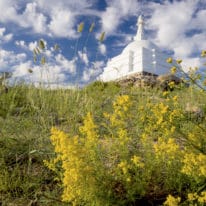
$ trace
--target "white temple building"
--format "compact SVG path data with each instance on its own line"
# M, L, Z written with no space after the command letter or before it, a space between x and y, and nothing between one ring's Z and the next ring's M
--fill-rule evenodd
M158 75L169 74L171 66L165 60L169 57L160 51L161 50L154 44L151 41L147 40L144 34L144 22L142 16L140 15L137 22L138 29L136 34L132 42L127 45L123 50L121 54L115 57L108 61L106 66L103 71L103 72L99 77L99 79L105 82L109 81L118 80L138 73L145 74L152 74L158 76Z

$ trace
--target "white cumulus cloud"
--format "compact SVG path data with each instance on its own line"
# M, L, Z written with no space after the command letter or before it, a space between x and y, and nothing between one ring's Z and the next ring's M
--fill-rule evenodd
M62 71L72 74L75 74L76 72L76 60L75 58L71 60L66 59L62 54L57 54L55 57L57 65L62 69Z
M27 55L24 53L20 53L16 54L15 52L7 50L1 49L0 50L0 72L5 72L5 71L13 73L15 72L15 66L19 65L25 62L26 60Z
M199 1L194 1L186 0L184 1L174 1L172 2L166 1L161 4L157 3L151 3L147 6L153 11L151 17L148 21L148 28L156 30L156 37L154 41L160 48L172 50L175 58L182 58L185 62L185 67L189 64L193 65L197 64L198 67L201 63L200 58L192 57L201 51L201 50L206 48L205 34L206 36L206 27L204 21L206 14L206 10L204 9L198 8ZM199 33L195 33L196 30Z
M39 12L38 13L37 7L38 7L37 3L33 2L34 3L29 3L27 4L25 9L22 15L19 16L19 23L21 26L29 28L30 27L35 31L33 32L40 33L45 33L47 29L47 18L43 13Z
M101 15L102 26L102 30L106 32L108 34L112 34L115 32L122 20L122 19L127 18L132 15L137 14L139 7L138 1L134 0L107 0L108 7L106 9Z
M17 16L16 7L16 2L12 0L1 0L0 3L0 9L1 13L0 18L0 22L7 23L5 22L11 21L15 21Z
M99 44L99 50L102 55L105 55L107 51L106 46L105 44Z
M5 35L6 31L6 29L7 28L3 27L1 28L0 29L0 43L7 42L11 41L13 38L13 34L10 33L6 34Z
M53 35L60 37L75 37L75 30L73 29L75 21L74 21L75 19L73 14L71 11L63 9L60 10L56 11L58 10L53 11L51 18L51 20L48 27Z
M104 65L104 61L97 61L95 62L94 62L92 67L90 68L86 68L83 72L82 78L81 81L86 82L88 82L92 80L96 79L97 76L100 75L101 71L102 73L102 69Z
M89 61L88 56L86 52L78 51L78 55L80 58L84 63L84 64L88 65L89 63Z

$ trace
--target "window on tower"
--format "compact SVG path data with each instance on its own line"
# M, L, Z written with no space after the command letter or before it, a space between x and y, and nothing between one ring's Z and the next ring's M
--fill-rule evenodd
M133 62L134 52L133 51L129 51L129 72L133 71Z

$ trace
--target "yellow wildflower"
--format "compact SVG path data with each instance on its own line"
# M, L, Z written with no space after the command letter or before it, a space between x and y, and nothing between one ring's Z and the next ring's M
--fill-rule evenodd
M177 70L177 69L174 65L170 70L172 74L175 74Z
M160 113L163 114L167 113L167 112L169 108L169 106L164 104L161 102L159 105Z
M168 84L171 89L174 88L175 84L175 82L174 81L170 81L172 82L168 82L170 83Z
M127 174L129 167L129 166L126 161L121 161L118 165L118 167L122 170L123 174Z
M179 145L174 142L176 141L172 138L167 139L169 140L164 140L163 138L159 138L157 143L153 146L155 150L156 156L158 158L165 158L169 159L168 158L172 160L176 158L178 153L180 157L180 154Z
M92 141L98 138L98 133L97 135L96 130L97 126L94 123L91 113L89 112L84 120L84 125L79 129L82 134L86 135L87 140Z
M206 50L203 50L201 53L201 57L206 57Z
M206 191L202 191L199 195L195 192L196 193L189 193L188 196L188 201L191 202L196 201L200 203L206 203Z
M181 64L183 62L181 61L183 60L179 59L175 61L178 63L176 64Z
M177 101L178 97L176 94L173 98L174 101Z
M131 182L131 178L129 176L126 180L127 182Z
M111 125L116 127L117 125L120 129L121 127L123 128L125 124L125 118L127 117L127 113L126 112L128 111L131 104L130 100L128 95L122 95L117 97L116 101L113 102L113 108L114 112L111 114L104 114L104 116L110 120Z
M198 202L202 203L206 203L206 191L202 191L204 192L201 192L200 196L198 198Z
M170 57L165 61L168 63L172 63L173 61L174 60Z
M176 198L171 195L169 195L164 203L164 206L178 206L181 200L181 198L179 197Z
M170 93L168 91L164 91L163 94L164 97L168 95Z
M182 169L182 171L183 173L193 177L196 179L197 178L206 177L206 155L202 154L203 153L198 154L190 153L186 153L183 160L184 165Z
M189 193L188 196L188 200L191 201L195 201L198 197L197 193Z
M141 161L141 158L135 155L131 158L131 160L135 166L142 168L144 167L144 163Z

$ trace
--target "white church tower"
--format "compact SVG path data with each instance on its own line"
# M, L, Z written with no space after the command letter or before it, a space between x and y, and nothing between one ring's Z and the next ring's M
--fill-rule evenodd
M145 38L144 31L144 21L142 16L140 15L137 22L138 29L136 34L133 39L133 41L126 46L123 50L121 54L115 57L108 61L106 66L103 71L103 72L99 77L99 79L105 82L110 81L116 80L120 80L133 75L140 74L146 74L158 76L158 75L169 74L171 65L166 62L167 56L161 52L159 48L154 44L150 41Z

